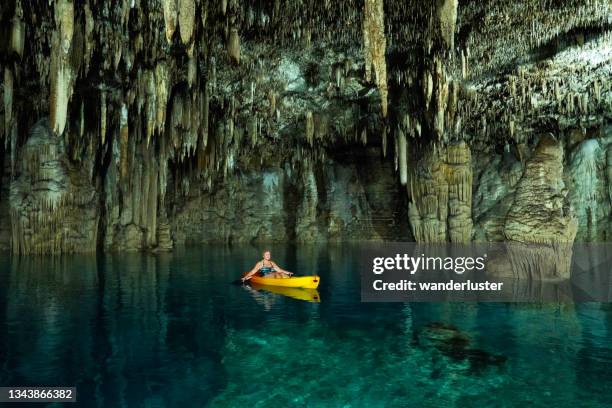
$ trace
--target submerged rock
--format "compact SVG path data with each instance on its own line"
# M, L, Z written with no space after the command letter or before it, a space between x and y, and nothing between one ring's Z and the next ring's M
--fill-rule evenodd
M422 347L435 349L443 355L456 362L467 362L471 371L478 373L489 367L498 367L502 365L507 361L507 357L500 355L496 355L474 347L469 336L462 332L454 326L439 322L434 322L428 324L416 334L418 344Z

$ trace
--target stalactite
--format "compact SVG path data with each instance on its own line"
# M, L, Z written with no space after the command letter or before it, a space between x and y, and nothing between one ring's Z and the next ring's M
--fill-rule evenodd
M442 5L438 7L438 17L440 25L441 36L445 42L447 47L452 50L454 47L454 36L457 14L458 0L443 0Z
M4 71L3 92L4 114L4 130L6 134L5 136L7 141L9 140L9 136L12 125L13 105L13 91L14 87L13 80L13 75L11 70L9 67L5 67Z
M254 114L250 119L248 123L248 131L250 138L252 147L256 146L258 138L258 133L257 118Z
M73 36L74 24L74 3L70 0L58 0L55 10L55 16L56 26L58 27L60 35L60 46L63 53L68 55L71 45Z
M427 70L425 70L424 74L423 85L423 89L425 100L425 105L426 109L429 109L429 106L431 102L433 91L433 78L431 73Z
M70 53L73 36L74 26L74 11L73 2L69 0L61 0L56 4L55 11L55 21L57 30L53 32L50 75L51 76L50 107L50 117L52 130L60 136L63 132L66 124L68 103L72 92L72 72L70 62Z
M172 38L176 29L177 24L178 12L176 0L162 0L163 11L165 24L165 32L166 38L168 43L172 43Z
M79 137L82 139L85 133L85 105L83 101L81 101L80 109L79 114Z
M179 29L180 35L182 42L186 45L190 44L193 34L195 23L195 14L196 8L194 0L178 0L179 4L178 14L179 24Z
M461 67L462 79L467 79L468 75L467 63L467 59L466 54L464 50L462 50L461 53Z
M157 100L157 75L150 70L146 70L142 74L141 78L144 96L145 97L139 97L138 106L141 107L144 103L145 109L144 115L145 117L146 141L148 146L153 135L158 127L161 104ZM163 113L165 116L165 105L164 103Z
M387 153L387 148L388 141L387 130L386 127L382 133L382 141L381 146L383 157L386 157Z
M268 95L269 105L269 116L273 118L276 111L276 93L273 91L269 91Z
M400 128L398 131L398 153L400 177L400 181L402 185L406 185L408 181L408 171L407 148L407 143L405 134Z
M363 128L361 132L360 139L363 146L367 145L367 129L365 128Z
M196 80L197 74L197 63L196 58L192 56L193 57L189 57L188 62L188 73L187 78L189 87L191 88Z
M240 38L236 27L232 27L230 31L229 36L227 47L229 57L231 62L235 64L240 64Z
M105 91L102 91L100 97L100 127L101 143L104 144L106 139L107 123L107 96Z
M89 64L94 50L94 41L93 34L95 27L95 25L92 12L87 2L84 6L85 25L84 46L84 58L85 72L88 72L89 68Z
M125 180L127 176L128 172L128 146L129 148L128 139L129 134L128 119L128 109L124 102L121 107L120 126L120 176L121 180Z
M25 37L25 26L23 20L23 10L21 5L21 1L17 0L15 6L15 13L11 25L11 35L10 46L12 52L16 53L19 57L23 57Z
M305 123L305 133L307 142L312 146L313 145L314 137L314 126L313 115L312 111L308 111L306 114Z
M64 60L62 56L62 52L58 50L57 52L52 52L50 74L50 118L52 129L59 135L63 133L65 127L67 116L67 112L69 97L71 77L70 68ZM58 44L59 38L55 32L53 44ZM53 50L59 47L54 45Z
M606 168L606 173L608 189L608 193L610 202L612 203L612 144L608 146L608 147L606 155L607 159Z
M154 79L155 83L154 87L155 101L155 128L158 132L162 132L165 126L166 116L170 85L170 73L167 65L165 61L161 61L156 64Z
M386 46L384 14L383 0L365 0L364 10L363 33L363 38L366 67L366 80L371 81L371 68L373 65L375 71L376 81L381 98L382 112L383 117L387 117L388 102L387 77L386 58L385 60Z
M201 137L202 137L200 145L205 149L208 143L209 129L209 113L210 93L209 86L206 82L203 96L202 109L203 107L202 118L202 128Z

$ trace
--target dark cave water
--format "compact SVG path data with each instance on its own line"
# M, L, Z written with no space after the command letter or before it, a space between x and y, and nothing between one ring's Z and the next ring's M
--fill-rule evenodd
M0 386L73 385L78 388L78 406L106 407L241 406L385 407L510 406L603 407L612 404L612 306L604 304L553 305L360 303L357 247L347 246L272 247L273 258L284 268L303 274L317 273L321 276L320 303L312 303L277 294L228 284L257 261L261 248L211 246L181 249L171 254L148 255L144 254L14 258L4 255L0 258Z

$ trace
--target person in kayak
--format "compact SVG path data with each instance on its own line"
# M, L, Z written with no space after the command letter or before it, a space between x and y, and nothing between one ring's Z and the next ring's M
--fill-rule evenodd
M293 273L285 270L279 267L276 263L271 260L271 254L269 250L263 251L263 260L256 263L252 270L245 274L242 280L243 282L258 273L260 276L268 278L286 278L290 277Z

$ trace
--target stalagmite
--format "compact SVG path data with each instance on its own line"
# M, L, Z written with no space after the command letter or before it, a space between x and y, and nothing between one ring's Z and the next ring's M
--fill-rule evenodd
M178 13L177 7L176 0L162 0L163 11L165 24L165 33L168 43L172 43L172 38L176 29Z
M381 97L382 111L383 117L387 117L388 102L387 77L386 58L385 60L386 46L383 0L365 0L364 10L363 35L366 69L366 80L371 81L371 67L374 67L376 82Z
M240 64L240 39L237 28L233 27L230 31L227 48L229 57L231 62L235 64Z
M191 41L193 33L195 22L195 5L194 0L178 0L179 4L178 14L179 24L179 31L181 39L184 45L188 45Z
M469 242L472 235L472 221L471 217L472 199L472 166L470 149L464 141L447 145L429 147L424 156L417 164L417 177L411 175L409 192L411 201L409 207L409 215L413 233L417 242Z
M503 233L507 240L512 242L508 247L514 273L520 277L527 276L539 279L569 279L572 247L577 231L577 222L572 210L565 205L563 174L563 147L550 133L542 136L532 156L527 163L523 174L517 186L513 204L506 217ZM533 266L525 269L525 263L529 263Z

